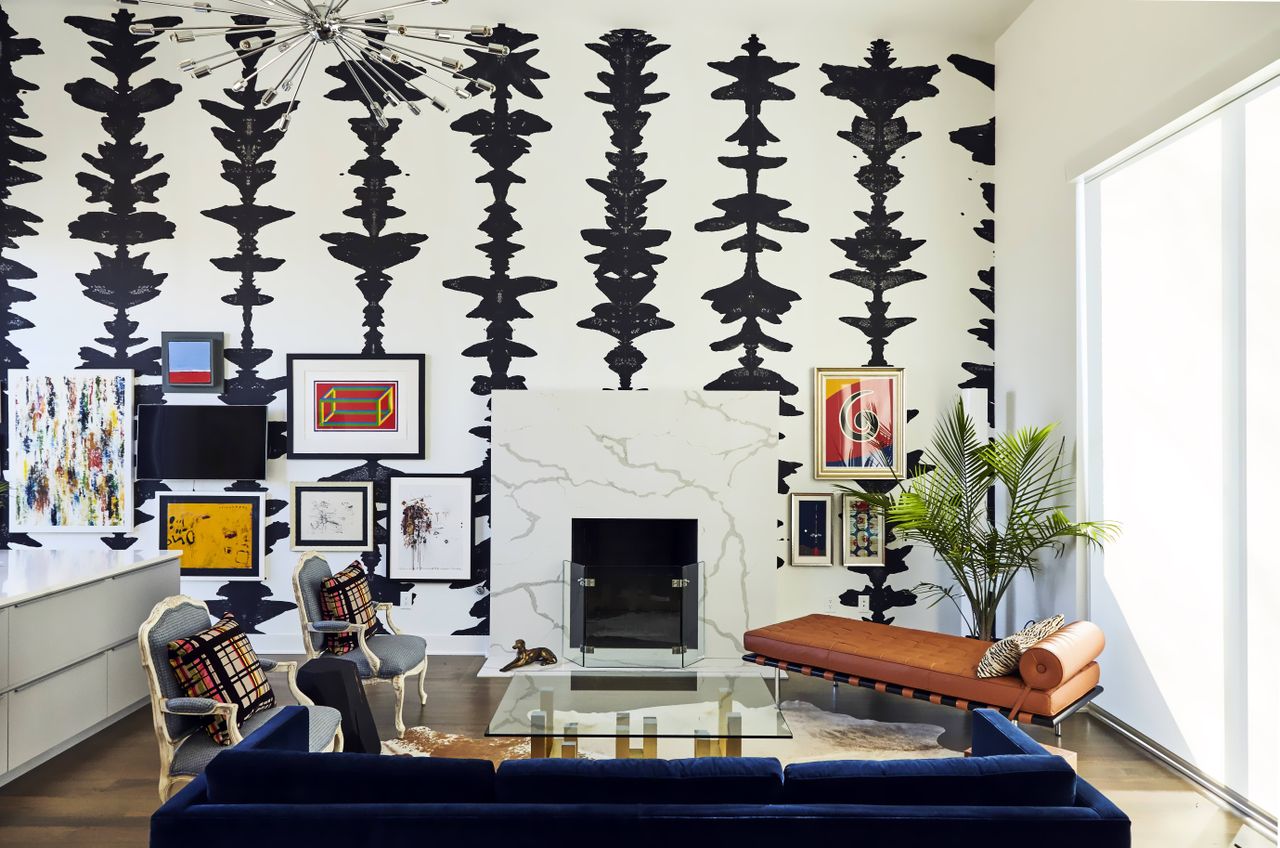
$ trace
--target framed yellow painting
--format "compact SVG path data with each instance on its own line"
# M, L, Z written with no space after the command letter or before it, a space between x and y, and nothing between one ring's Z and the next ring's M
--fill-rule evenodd
M160 550L182 550L181 576L185 578L203 578L222 580L259 580L264 578L263 509L263 495L250 493L184 493L162 492L157 495L159 506L158 524Z
M814 461L813 470L815 479L896 479L905 476L905 449L903 443L906 422L902 368L817 368L814 372Z

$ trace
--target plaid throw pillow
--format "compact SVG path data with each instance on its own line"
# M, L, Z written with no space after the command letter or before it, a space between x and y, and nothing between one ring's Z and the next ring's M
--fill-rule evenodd
M249 716L275 706L274 694L256 655L237 621L228 614L212 627L197 634L168 643L169 660L177 678L188 696L238 704L237 723L242 724ZM206 730L217 744L224 746L231 744L230 734L223 719L217 716L208 722Z
M384 632L376 615L376 609L365 571L357 561L321 583L320 601L324 620L349 622L366 626L365 637ZM325 634L326 651L336 654L344 654L358 648L358 635L353 634Z

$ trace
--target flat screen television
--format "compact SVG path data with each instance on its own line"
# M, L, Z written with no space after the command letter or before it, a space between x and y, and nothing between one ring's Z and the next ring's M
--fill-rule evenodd
M177 479L263 480L266 473L267 407L260 405L138 405L136 478L144 480Z

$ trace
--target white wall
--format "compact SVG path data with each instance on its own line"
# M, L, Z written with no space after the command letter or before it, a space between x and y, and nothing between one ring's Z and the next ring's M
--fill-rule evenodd
M615 341L575 325L605 299L596 288L580 230L604 225L604 199L584 182L608 174L605 107L586 98L607 64L584 46L615 26L646 29L672 48L653 59L654 89L672 96L652 106L644 144L647 178L668 180L649 200L649 226L672 232L650 301L676 326L638 342L648 359L635 384L648 388L699 389L735 365L740 352L712 352L709 345L736 332L702 297L742 274L743 256L720 248L732 234L695 232L694 223L720 214L712 203L743 191L743 175L716 162L742 150L724 141L743 121L743 104L711 100L710 93L730 80L706 64L734 58L750 34L757 31L773 57L801 65L775 81L797 92L794 100L765 104L762 120L782 140L763 151L791 161L761 175L761 190L794 204L786 213L810 224L808 233L778 233L783 250L760 259L765 277L802 295L772 332L795 348L766 354L765 363L801 389L794 402L807 413L812 366L861 366L870 358L865 337L837 317L866 314L867 292L828 276L851 265L831 242L864 226L853 215L871 202L853 176L867 158L838 136L860 112L855 104L822 94L822 63L862 65L872 39L889 38L899 66L937 66L938 96L906 105L899 113L920 136L892 158L905 176L888 199L904 237L925 240L906 266L928 277L890 291L891 315L918 318L890 338L886 358L906 370L907 406L921 411L905 438L918 448L967 375L961 362L991 363L991 351L967 332L988 314L969 292L978 270L991 265L991 247L972 231L987 214L978 185L992 174L947 136L953 129L985 123L993 112L992 92L947 62L953 52L990 61L992 40L968 27L954 4L917 2L915 19L876 3L815 2L811 17L795 16L764 0L727 3L470 0L401 17L461 24L502 21L538 36L533 66L548 71L540 100L518 94L512 104L552 123L513 169L527 180L509 192L522 230L512 272L554 279L558 287L519 299L533 317L514 322L514 338L539 354L513 366L532 389L604 389L617 383L601 359ZM476 100L446 116L407 117L385 153L403 172L391 178L393 205L405 211L387 229L428 235L417 256L391 269L384 333L386 351L429 355L429 458L385 464L408 473L459 473L479 466L487 444L469 432L484 422L486 399L471 393L472 378L489 367L461 352L484 339L485 321L468 317L479 299L442 288L446 279L489 272L478 229L493 195L475 179L488 169L449 122L488 103ZM97 266L98 243L69 238L67 224L92 207L75 175L90 169L82 157L107 139L98 114L74 104L63 86L82 77L109 79L80 31L63 22L67 14L106 18L118 8L105 0L2 0L18 34L40 40L44 53L21 58L15 72L39 88L20 94L37 137L23 141L46 157L27 166L42 179L15 189L11 203L41 218L12 254L39 276L14 284L36 297L12 308L36 326L9 336L34 369L55 372L80 366L79 349L101 334L110 310L86 298L76 276ZM260 231L260 255L286 260L279 270L257 274L257 285L275 301L253 311L257 346L274 352L260 370L268 379L282 376L287 352L359 352L364 334L355 267L332 258L320 234L360 230L360 221L345 215L359 182L347 169L365 154L346 121L361 114L359 105L326 99L334 78L312 69L288 136L269 156L277 178L260 189L256 202L296 213ZM183 86L172 105L148 113L138 141L164 157L150 172L170 175L146 211L159 212L176 226L174 238L134 246L155 272L168 274L155 298L128 310L149 345L165 330L226 330L235 346L241 310L220 300L238 281L209 263L236 251L236 231L201 213L238 199L218 164L229 156L210 132L217 122L199 101L224 99L234 73L194 81L174 69L181 59L205 55L161 39L150 65L132 76L135 86L160 75ZM484 650L485 636L450 636L485 625L472 611L483 589L417 584L412 606L395 614L399 625L430 637L433 650ZM836 599L868 581L837 567L778 570L779 615L845 610ZM286 498L289 484L351 469L352 460L290 461L272 460L266 484L276 499ZM789 482L794 491L821 491L809 472L809 419L784 418L781 457L806 464ZM256 638L267 651L297 649L297 616L287 608L264 621ZM275 601L292 602L289 579L295 556L282 541L269 556L267 587ZM904 589L940 575L929 551L917 547L891 585ZM898 624L956 630L946 611L921 604L891 611ZM783 520L786 506L775 486L758 493ZM185 590L212 600L219 583L186 581ZM169 13L163 7L129 6L141 18ZM139 546L154 542L155 525L138 526ZM273 420L284 418L284 392L270 405ZM170 396L168 402L217 402L212 397Z
M997 311L997 418L1005 427L1058 420L1071 439L1077 431L1076 191L1073 179L1154 134L1280 59L1280 5L1255 3L1169 3L1146 0L1036 0L997 42L997 183L1000 188L1000 227L997 250L1000 284ZM1233 774L1222 769L1223 756L1202 756L1172 727L1161 687L1175 687L1181 700L1197 698L1196 668L1186 668L1171 680L1152 681L1150 667L1185 667L1178 639L1149 639L1139 646L1129 635L1122 615L1111 615L1097 603L1111 646L1103 658L1103 685L1111 688L1097 700L1100 706L1231 786ZM1049 603L1055 607L1083 609L1088 594L1080 557L1067 559L1051 580L1020 586L1007 614L1018 621ZM1171 615L1166 608L1168 634L1192 638L1197 616ZM1245 688L1232 679L1203 693L1206 700L1241 699ZM1173 592L1193 600L1194 585L1148 585L1154 604ZM1124 522L1124 514L1104 517Z

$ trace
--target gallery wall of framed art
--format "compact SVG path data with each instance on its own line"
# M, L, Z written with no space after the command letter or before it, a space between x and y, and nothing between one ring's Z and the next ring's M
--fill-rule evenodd
M474 541L474 501L472 479L467 475L409 475L393 477L390 482L389 537L388 543L389 577L394 580L428 581L469 579L471 575L471 560Z

